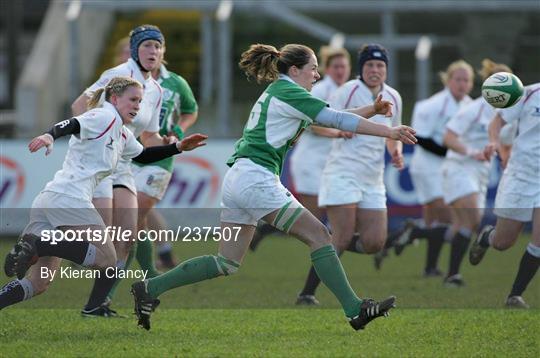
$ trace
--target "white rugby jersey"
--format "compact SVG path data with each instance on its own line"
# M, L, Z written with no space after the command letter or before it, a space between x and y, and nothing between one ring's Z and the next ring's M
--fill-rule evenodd
M308 161L311 163L319 163L314 166L314 170L322 169L330 151L333 138L326 137L315 134L312 132L311 127L307 127L300 137L298 141L295 145L292 160L298 159L302 161ZM327 102L338 86L328 75L324 79L316 83L313 87L311 93L314 96Z
M457 134L461 142L467 147L479 150L483 150L489 141L488 128L489 124L495 115L495 109L490 105L481 97L480 97L463 106L459 110L450 120L447 124L446 128ZM490 161L481 162L461 154L449 149L447 152L446 157L450 159L465 160L471 160L489 166Z
M512 150L505 173L509 172L516 176L529 182L533 182L540 187L540 83L536 83L525 87L523 96L515 105L509 108L497 111L506 123L510 124L517 123L517 134L514 140Z
M445 89L424 100L417 102L413 111L412 126L416 131L416 136L433 139L437 144L442 145L447 123L454 114L463 106L473 101L469 96L465 96L460 102L457 102L447 87ZM414 153L411 162L410 171L425 171L429 172L438 171L444 158L436 155L424 149L419 145L415 145Z
M112 104L105 102L102 107L93 109L76 117L80 125L80 134L72 135L62 169L56 173L53 180L46 184L44 191L50 191L82 199L92 201L94 190L101 180L112 173L121 158L127 160L137 156L142 152L143 148L129 129L124 126L120 116Z
M362 183L383 186L384 158L386 139L382 137L356 134L351 140L342 138L333 140L332 147L322 175L337 174L360 179ZM338 89L330 101L331 107L340 110L371 105L376 98L362 81L355 79L348 82ZM384 83L381 92L383 99L393 103L393 117L387 117L383 115L376 115L370 118L371 121L389 126L396 126L401 124L402 110L402 102L400 94L394 89Z
M85 94L90 97L94 91L101 87L105 87L113 77L122 76L134 78L142 84L144 88L142 101L140 105L140 109L134 120L131 124L126 125L137 139L143 131L155 132L159 132L159 117L161 108L162 96L162 89L158 83L150 75L148 79L144 78L138 66L134 60L130 58L127 62L105 71L98 80L85 91Z

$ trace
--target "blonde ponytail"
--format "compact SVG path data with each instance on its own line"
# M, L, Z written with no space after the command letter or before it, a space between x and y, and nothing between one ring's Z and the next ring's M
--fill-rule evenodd
M113 95L121 96L126 90L128 88L132 86L137 87L143 90L143 86L136 80L132 78L128 77L113 77L105 87L99 88L95 90L87 104L87 109L89 110L97 107L103 103L103 101L110 101L110 97Z
M102 104L102 97L105 90L105 89L106 88L102 87L94 91L90 99L88 100L87 105L87 109L89 110L97 107Z

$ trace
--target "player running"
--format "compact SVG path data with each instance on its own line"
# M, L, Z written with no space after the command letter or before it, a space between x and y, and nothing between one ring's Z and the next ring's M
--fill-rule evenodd
M471 247L469 254L469 260L472 265L479 265L489 246L501 251L511 248L515 244L526 222L532 221L533 228L531 240L526 249L520 262L518 272L506 301L506 306L514 308L530 308L521 296L537 272L540 262L540 162L538 158L540 151L540 83L536 83L526 87L522 98L512 107L498 111L489 126L489 136L490 142L485 149L485 155L489 157L499 148L499 132L503 126L517 123L517 135L514 140L509 160L498 188L495 204L495 213L498 217L495 227L485 226Z
M445 72L441 73L441 79L446 88L427 99L416 103L413 113L412 125L417 132L419 146L415 147L409 170L419 202L423 205L423 224L410 228L399 238L396 253L400 253L405 245L417 238L427 238L427 257L424 272L424 277L435 277L443 275L437 266L440 253L445 239L452 242L451 255L451 262L457 262L456 258L467 249L470 238L459 233L453 238L454 233L449 229L450 217L450 211L448 206L444 204L443 198L441 166L448 149L442 144L447 122L464 105L468 104L472 99L467 95L472 90L474 73L472 68L466 61L460 60L450 64ZM445 284L458 286L462 284L462 278L449 272L445 280Z
M143 84L144 90L143 100L140 106L140 111L135 119L128 127L136 137L140 139L144 146L156 146L174 142L176 138L161 137L158 133L159 129L159 117L162 100L162 90L158 83L150 76L151 71L159 67L159 62L164 42L164 38L158 27L151 25L143 25L137 27L130 32L130 44L131 56L127 62L108 70L73 103L72 108L75 115L85 111L87 100L97 88L104 86L115 76L126 76L134 78ZM114 243L117 254L117 268L121 270L125 269L129 251L136 241L137 229L137 193L135 181L132 172L130 160L121 160L112 175L102 181L95 191L93 200L94 204L102 216L106 225L118 227L132 233L131 240L123 243ZM102 277L96 280L87 303L80 313L84 316L94 316L113 317L118 315L108 307L106 297L117 279Z
M402 142L394 140L371 136L355 136L349 139L334 139L321 179L319 198L319 205L326 208L332 232L332 242L339 255L348 248L356 253L374 254L383 249L387 236L386 192L383 179L385 146L391 155L393 165L399 169L403 168ZM380 95L392 104L393 116L376 115L370 119L374 122L395 127L401 125L402 103L401 96L396 90L385 84L388 61L387 50L378 44L364 45L358 53L359 78L349 81L336 91L330 102L332 108L343 109L362 107L368 105ZM320 281L312 266L305 284L297 299L297 304L318 304L314 293Z
M47 155L51 152L54 140L62 136L71 135L69 146L62 168L37 196L32 205L29 222L16 245L7 255L4 266L7 277L17 276L18 280L9 282L0 291L0 309L31 298L46 291L51 280L41 274L43 268L55 273L60 266L61 260L66 259L83 266L102 270L115 265L116 256L112 240L106 234L105 224L91 201L95 189L100 182L112 173L122 158L135 160L146 163L162 159L204 145L205 136L197 134L171 145L144 149L126 126L132 122L138 113L143 93L142 86L138 81L125 77L114 77L105 88L96 90L89 103L90 110L83 114L56 124L48 132L33 139L29 145L30 152L35 152L44 147ZM54 231L65 232L74 232L84 240L78 241L67 240L53 241L49 239ZM104 103L98 108L103 95Z
M294 146L294 150L290 158L290 167L295 193L300 203L318 219L324 221L325 214L324 209L318 207L318 199L320 184L320 178L329 153L331 148L332 139L352 134L335 129L316 126L309 126L302 134ZM324 78L316 83L311 91L312 95L327 102L338 87L344 84L350 78L350 56L346 49L323 46L319 52L323 70ZM249 248L254 251L262 240L267 235L278 232L274 227L268 224L260 224L257 228Z
M459 273L459 268L464 256L471 237L477 232L483 215L491 166L491 162L484 154L483 149L488 143L488 135L487 128L495 113L494 109L483 98L479 97L461 108L446 125L446 132L444 138L444 145L449 149L441 168L442 172L442 186L445 204L450 206L452 213L452 231L456 233L454 240L465 242L459 251L452 250L451 254L447 281L462 286L464 282ZM508 66L485 59L482 63L482 68L479 74L483 80L497 72L512 72Z
M251 240L258 220L263 219L277 228L296 237L310 247L312 262L321 280L339 300L353 329L363 329L371 320L387 314L396 299L392 296L380 302L369 299L359 299L350 286L333 246L327 228L298 202L279 181L285 154L303 129L313 123L342 130L390 138L412 144L416 141L413 130L405 125L392 128L365 119L359 116L370 117L376 114L391 115L391 104L379 96L373 104L363 108L346 111L336 111L328 108L325 102L309 94L313 84L319 77L317 60L313 50L303 45L289 44L279 50L269 45L255 44L242 54L239 66L246 74L258 82L272 82L255 103L245 127L243 137L235 144L235 152L228 162L231 167L225 176L222 189L221 236L239 229L234 240L220 240L219 254L195 257L179 264L175 269L151 279L135 283L132 287L139 324L146 329L150 329L150 316L159 296L170 289L221 276L229 276L237 272Z

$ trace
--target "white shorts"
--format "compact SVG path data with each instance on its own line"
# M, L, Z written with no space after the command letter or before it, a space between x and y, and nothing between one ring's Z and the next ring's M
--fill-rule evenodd
M142 192L158 200L162 199L166 191L170 181L172 173L161 167L153 165L140 166L136 165L132 165L132 172L135 179L135 183L137 192Z
M296 193L317 196L319 192L322 173L328 156L327 154L321 155L311 155L307 157L301 157L294 152L291 158L291 164L290 169Z
M227 172L222 185L221 221L224 222L257 226L258 220L277 210L281 209L287 212L280 216L279 213L274 225L283 231L287 232L302 211L303 207L281 183L278 176L272 173L267 169L245 158L240 158Z
M445 204L449 204L461 198L474 193L478 193L478 208L485 208L487 188L489 177L489 167L482 162L466 160L462 161L454 160L445 160L442 166L442 186Z
M384 185L369 185L360 182L357 178L349 177L345 177L342 175L323 175L321 181L321 187L318 202L321 207L327 206L351 204L356 202L358 208L377 210L386 210L386 191Z
M62 226L100 226L105 227L103 220L91 202L86 200L48 191L41 191L33 201L30 213L30 221L22 233L30 233L41 237L42 230L52 230Z
M423 205L432 201L439 198L443 198L442 183L442 176L440 171L423 172L409 171L419 203Z
M494 213L499 217L510 219L522 222L532 221L533 215L534 208L540 208L540 184L537 182L524 180L517 177L511 172L505 172L499 184L496 197Z
M101 181L95 189L93 197L96 198L113 198L113 186L123 186L127 188L136 195L137 191L133 174L131 168L131 161L126 161L121 159L112 174Z

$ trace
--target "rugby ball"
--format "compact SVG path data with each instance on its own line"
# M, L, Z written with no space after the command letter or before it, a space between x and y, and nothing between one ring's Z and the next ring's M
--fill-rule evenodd
M492 75L485 80L482 86L482 96L489 104L496 108L507 108L512 106L520 99L523 94L523 85L519 78L511 73L503 72L499 72Z

